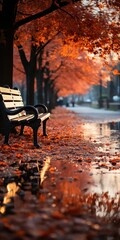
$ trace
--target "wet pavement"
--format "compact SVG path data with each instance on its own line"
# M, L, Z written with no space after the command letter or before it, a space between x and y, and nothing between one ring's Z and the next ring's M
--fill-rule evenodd
M101 162L99 165L94 162L91 163L91 174L94 181L94 182L95 183L91 185L89 190L91 193L95 192L97 193L108 192L111 197L112 197L120 193L120 160L119 156L117 159L116 154L120 155L120 111L111 111L103 109L96 109L89 107L78 106L74 107L69 107L69 111L70 110L76 113L80 116L81 122L83 122L83 126L84 138L91 141L96 142L99 144L98 151L103 152L103 156L97 157L97 160ZM114 166L114 169L111 169L111 161ZM117 166L117 162L119 163Z
M89 240L120 240L120 145L120 113L111 111L100 110L82 107L69 108L58 108L53 114L49 128L49 138L41 140L43 144L41 150L35 150L28 147L28 151L23 148L24 156L21 155L19 161L13 161L13 152L10 161L9 168L2 163L2 171L0 171L0 227L1 231L0 235L1 239L23 239L27 240L32 239ZM20 155L17 144L14 148L16 155ZM27 153L27 160L25 160Z
M84 121L91 122L100 122L98 123L109 122L116 121L120 122L120 109L119 111L115 111L107 110L101 108L101 109L92 108L90 107L84 106L80 105L82 106L69 107L68 109L75 112L81 117L82 117Z

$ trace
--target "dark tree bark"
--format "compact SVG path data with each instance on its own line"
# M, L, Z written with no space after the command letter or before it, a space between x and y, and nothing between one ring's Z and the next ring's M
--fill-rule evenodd
M2 86L7 84L8 85L11 87L12 87L13 81L13 48L14 30L14 25L16 16L16 12L17 8L18 0L14 0L10 1L8 0L4 0L3 3L2 7L2 11L0 13L0 85Z
M50 99L49 96L49 80L47 77L44 81L44 97L45 105L48 106L49 104Z
M41 49L38 55L37 62L38 63L37 66L36 75L37 95L37 102L40 103L44 103L43 89L44 77L44 72L43 61L44 45L41 41L40 45L40 49Z
M31 49L30 60L28 61L26 57L25 53L21 45L18 46L19 53L21 60L22 63L26 74L26 103L32 105L34 104L34 82L36 70L36 47L37 49L36 45L31 45Z
M52 108L53 110L57 104L57 96L58 98L57 91L55 89L54 85L54 81L52 80L49 84L49 99L50 99L48 107L48 108L51 113Z
M36 83L37 87L37 102L40 103L44 103L43 88L43 81L44 83L43 74L43 70L41 69L37 69L36 76L36 81L37 85Z

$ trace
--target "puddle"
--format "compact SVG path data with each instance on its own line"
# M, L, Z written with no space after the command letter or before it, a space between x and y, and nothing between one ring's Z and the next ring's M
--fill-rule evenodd
M100 144L100 148L99 146L100 151L106 151L108 150L111 154L115 152L115 151L119 151L117 152L120 153L120 122L116 123L112 122L114 123L87 123L83 124L84 136L85 139L87 140L91 139L90 140L99 144Z
M26 199L27 193L29 197L27 200L28 206L29 204L29 200L31 199L31 195L39 195L42 188L42 184L43 182L46 178L46 172L48 171L50 164L50 158L46 157L43 162L34 160L26 164L25 163L20 165L19 170L17 168L17 171L21 171L20 177L18 173L18 175L14 175L11 177L8 176L6 177L1 176L0 181L0 213L3 214L9 213L13 213L18 206L19 210L22 207L24 199Z
M82 126L84 126L84 138L88 140L91 139L91 141L96 143L98 146L98 151L100 152L100 156L97 156L96 161L92 163L91 164L91 169L92 179L94 183L94 184L90 185L89 190L90 193L92 194L96 193L102 195L100 194L106 193L112 199L114 197L119 204L120 192L120 122L112 122L110 123L102 123L104 124L98 123L86 123Z

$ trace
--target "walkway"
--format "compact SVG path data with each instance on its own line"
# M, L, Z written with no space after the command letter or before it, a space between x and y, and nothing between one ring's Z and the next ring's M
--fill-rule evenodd
M113 111L102 109L97 109L85 106L74 106L76 107L72 107L66 108L74 112L79 114L79 116L83 117L84 121L86 119L87 123L88 121L91 122L95 122L93 121L102 122L107 122L116 121L120 121L120 111Z

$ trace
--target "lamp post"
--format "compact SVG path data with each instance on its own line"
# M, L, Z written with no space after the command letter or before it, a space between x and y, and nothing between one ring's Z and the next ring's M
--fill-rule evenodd
M100 72L99 77L100 75L99 86L99 108L102 108L103 107L102 94L102 74Z

